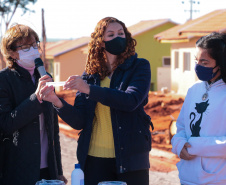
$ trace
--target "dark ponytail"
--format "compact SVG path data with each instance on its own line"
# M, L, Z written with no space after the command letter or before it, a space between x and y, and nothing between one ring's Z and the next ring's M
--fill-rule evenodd
M226 33L222 34L222 41L224 44L224 46L222 58L222 63L220 65L221 73L223 81L226 83L226 34L224 34Z
M224 33L220 33L214 32L206 36L202 37L196 42L196 46L207 50L210 57L214 59L216 62L216 66L217 64L220 68L221 75L224 82L226 83L226 34Z

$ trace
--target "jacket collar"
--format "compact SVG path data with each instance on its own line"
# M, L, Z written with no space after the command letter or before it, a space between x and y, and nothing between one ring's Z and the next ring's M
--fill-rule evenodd
M82 74L83 79L88 80L94 78L98 78L101 76L97 73L89 75L85 72Z
M18 75L19 76L27 79L31 79L31 75L30 74L27 70L20 66L16 63L15 64L14 70L13 68L12 71L15 71ZM37 73L37 69L35 69L34 74L36 77Z
M137 58L137 53L134 53L136 54L126 59L123 63L118 66L120 68L123 70L127 70L130 66L131 67L134 62Z

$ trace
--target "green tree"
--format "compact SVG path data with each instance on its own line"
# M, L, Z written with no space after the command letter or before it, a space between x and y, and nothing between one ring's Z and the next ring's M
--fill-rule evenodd
M33 12L33 11L26 7L31 3L33 3L33 4L37 2L37 0L0 0L0 11L2 20L5 22L6 30L15 13L18 8L20 8L24 14L28 11ZM1 24L2 26L2 23Z
M2 32L4 33L7 29L15 13L18 8L22 10L22 15L26 13L27 11L31 12L35 12L27 7L30 3L36 4L37 0L0 0L0 18L1 16L0 24L0 28L1 32L0 37L2 37ZM5 63L3 62L3 58L1 53L0 52L0 57L1 63L0 68L4 68L5 67Z

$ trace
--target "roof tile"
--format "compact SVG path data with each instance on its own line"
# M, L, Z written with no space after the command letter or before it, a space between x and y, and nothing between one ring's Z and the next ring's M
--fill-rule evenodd
M226 9L221 9L223 10L217 10L205 15L193 20L188 21L184 24L175 26L154 36L157 40L162 41L178 40L187 39L194 37L198 37L203 36L215 31L217 32L221 32L225 31L226 27Z
M176 25L177 25L177 24L173 22L169 19L159 19L157 20L151 20L141 21L136 24L132 25L133 26L128 27L128 29L133 36L137 35L149 30L157 27L168 22L170 22Z
M69 51L80 47L89 43L90 37L82 37L77 39L71 40L65 40L57 42L54 44L47 45L46 50L46 58L53 58L53 56L57 56L57 55L65 53Z

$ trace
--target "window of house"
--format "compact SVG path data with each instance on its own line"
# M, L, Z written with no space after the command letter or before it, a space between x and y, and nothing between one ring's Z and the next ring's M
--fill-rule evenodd
M165 67L170 67L171 65L171 58L169 57L163 57L162 60L162 66Z
M174 53L174 58L175 62L174 60L175 64L175 69L179 68L179 53L180 52L176 51Z
M188 52L184 52L183 57L184 61L183 59L184 65L184 71L190 71L190 62L191 64L190 57L191 59L190 55L192 55Z

